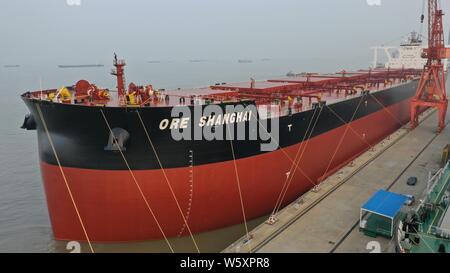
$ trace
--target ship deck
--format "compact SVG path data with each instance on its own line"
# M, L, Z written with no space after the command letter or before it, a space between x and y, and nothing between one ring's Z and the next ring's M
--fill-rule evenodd
M181 88L168 90L162 89L157 90L150 98L140 103L130 104L117 95L117 91L102 89L109 93L109 98L100 100L92 99L80 101L77 97L74 86L68 87L72 95L70 99L63 101L59 98L57 89L30 92L23 94L35 100L50 100L54 103L74 104L88 106L125 107L169 107L211 104L234 103L245 101L252 101L259 107L270 107L272 116L278 116L310 110L314 103L323 102L330 104L356 97L365 91L374 92L401 85L416 78L421 72L417 70L395 70L378 69L374 70L361 70L353 72L341 72L333 74L324 74L306 73L265 80L230 83L219 83L206 87L182 89ZM48 99L52 92L57 98Z

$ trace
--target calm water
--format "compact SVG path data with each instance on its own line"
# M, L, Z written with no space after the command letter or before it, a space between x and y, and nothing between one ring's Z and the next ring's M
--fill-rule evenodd
M43 88L57 88L63 85L70 85L83 78L94 82L99 86L113 88L115 84L113 77L109 75L111 60L104 60L105 67L98 68L66 69L57 69L57 63L41 64L23 64L18 68L5 68L0 64L0 183L0 252L67 252L65 243L53 240L38 163L36 135L34 131L28 132L20 129L24 115L28 112L19 97L22 92L30 90L38 90L41 82ZM194 63L187 61L163 61L159 63L129 62L126 71L127 82L133 81L137 83L151 83L157 88L167 88L205 86L219 82L247 81L251 77L262 79L283 75L291 70L295 72L332 72L344 69L366 68L370 56L365 60L330 60L326 61L290 60L274 60L268 61L256 60L252 63L240 63L236 61L211 61ZM195 236L202 252L218 252L245 233L243 224L231 227ZM126 244L94 244L94 249L98 252L164 252L169 250L163 241ZM170 240L176 252L193 251L193 245L189 238L177 238ZM250 229L265 219L265 217L249 222ZM82 246L82 250L88 251L87 246Z

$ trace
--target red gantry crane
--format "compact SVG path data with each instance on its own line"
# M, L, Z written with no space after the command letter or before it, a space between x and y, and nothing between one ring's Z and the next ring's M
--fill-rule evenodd
M439 0L428 0L428 48L424 49L422 53L422 58L427 58L427 62L424 67L415 96L411 101L411 121L410 119L411 128L415 128L418 124L418 116L422 107L436 107L439 111L439 119L438 132L441 132L445 126L445 119L448 102L446 94L444 66L442 60L450 57L450 48L445 48L442 17L444 12L440 9ZM423 14L422 19L423 22Z

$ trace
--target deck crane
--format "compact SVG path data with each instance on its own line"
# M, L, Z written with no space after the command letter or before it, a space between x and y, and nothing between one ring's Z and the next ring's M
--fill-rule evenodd
M422 107L436 107L439 111L439 119L438 132L441 132L445 126L445 119L448 103L445 84L445 71L442 59L450 58L450 48L446 48L444 41L443 23L442 18L444 14L440 7L439 0L428 0L428 48L423 49L422 58L427 58L415 95L411 101L410 120L411 128L415 128L418 124L418 116Z

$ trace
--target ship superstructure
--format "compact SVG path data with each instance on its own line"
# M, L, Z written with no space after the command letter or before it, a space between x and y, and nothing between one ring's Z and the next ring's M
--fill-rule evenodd
M423 69L427 61L427 58L422 58L422 54L423 50L427 48L427 45L423 43L421 35L416 32L411 32L403 42L396 46L390 45L371 47L374 52L372 64L372 68L383 68L400 69L404 68L409 69ZM380 51L383 53L386 60L386 62L381 62L380 60L382 56L379 56ZM447 70L448 64L448 59L443 60L444 66Z

